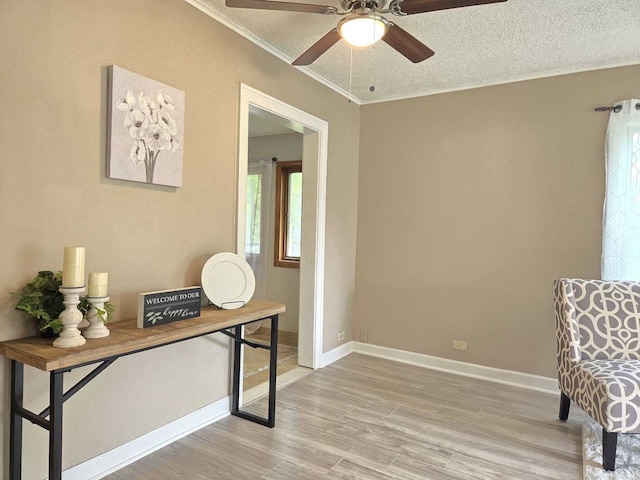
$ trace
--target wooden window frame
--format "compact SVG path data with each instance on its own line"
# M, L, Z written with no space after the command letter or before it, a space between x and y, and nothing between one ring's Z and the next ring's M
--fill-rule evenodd
M276 201L275 224L275 239L274 266L279 267L296 268L300 268L300 257L286 257L287 230L289 182L290 174L293 173L302 172L302 161L290 161L288 162L278 162L276 165Z

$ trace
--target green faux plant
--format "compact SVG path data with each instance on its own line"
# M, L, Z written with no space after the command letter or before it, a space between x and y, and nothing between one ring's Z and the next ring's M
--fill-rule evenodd
M42 335L51 336L59 334L63 327L61 322L59 316L65 308L63 301L63 296L59 291L62 281L62 272L40 271L37 276L17 293L18 301L15 309L24 311L28 317L37 320L39 329Z
M35 278L19 291L14 294L19 298L15 308L26 313L28 317L37 320L40 333L44 336L55 336L59 334L63 327L59 317L65 308L63 301L64 297L59 290L62 284L62 272L40 271ZM98 309L98 315L104 323L111 321L114 308L112 302L106 302L103 309ZM85 317L90 306L85 297L81 297L78 308Z

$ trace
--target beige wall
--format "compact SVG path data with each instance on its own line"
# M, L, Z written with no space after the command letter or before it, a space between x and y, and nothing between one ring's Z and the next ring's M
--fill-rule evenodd
M329 122L325 320L325 351L336 347L338 330L351 331L355 264L358 150L359 108L226 28L181 0L40 1L6 0L0 3L0 220L2 228L0 255L0 337L7 340L35 332L14 308L9 293L23 285L41 269L60 269L64 245L84 245L87 249L87 271L109 270L111 299L117 305L116 318L134 317L137 292L198 284L201 267L211 254L235 249L238 94L241 81ZM220 335L120 359L65 405L64 468L69 467L122 444L229 394L229 343ZM186 91L183 188L175 189L105 179L107 66L115 64ZM24 478L39 479L46 476L46 434L29 423L25 428ZM26 406L38 412L47 402L47 375L27 368ZM8 362L4 361L0 375L2 435L0 445L5 475L8 467ZM79 378L86 370L75 372L71 378Z
M551 285L557 276L598 278L601 246L601 219L604 187L603 148L608 114L593 112L594 107L638 96L640 65L550 78L399 101L362 106L361 113L355 340L362 328L368 329L369 343L463 361L554 377L555 373L555 345ZM450 345L453 339L468 341L469 352L454 352ZM380 125L385 125L385 135L380 134Z
M603 189L602 151L607 115L592 112L593 107L636 96L640 66L606 70L367 106L358 107L257 47L180 0L43 1L7 0L0 3L0 222L0 339L18 338L35 331L14 309L10 294L43 269L60 269L64 245L84 245L87 249L87 269L110 271L110 294L117 307L116 318L133 317L137 292L197 284L201 267L211 254L235 248L238 86L243 82L329 122L324 352L338 346L337 331L353 336L352 312L356 304L355 332L368 328L370 343L549 376L555 373L550 283L557 276L597 277L599 273L600 223ZM69 468L228 395L228 341L214 336L121 359L65 405L64 468ZM175 189L104 179L107 67L113 63L186 91L184 187ZM25 428L24 478L40 479L46 475L46 433L28 423ZM27 368L26 407L39 412L47 403L47 375ZM5 477L8 469L8 362L4 361L0 379L3 436L0 440ZM452 353L451 339L469 341L468 353ZM87 372L85 368L69 376L67 386ZM358 228L357 279L355 274L356 220Z
M278 267L274 265L275 239L275 202L276 188L275 188L275 162L271 183L271 211L269 215L270 222L266 248L267 257L266 283L264 287L265 298L287 304L287 311L279 317L279 330L298 332L300 285L300 270L296 268ZM293 133L289 134L271 135L250 138L248 146L249 160L257 160L275 157L281 162L302 160L302 134Z

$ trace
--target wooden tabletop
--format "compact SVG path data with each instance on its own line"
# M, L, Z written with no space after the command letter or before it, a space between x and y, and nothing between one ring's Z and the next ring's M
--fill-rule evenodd
M98 339L88 339L83 346L68 348L57 348L52 346L53 339L49 338L34 337L0 342L0 353L6 357L45 371L51 371L98 361L114 356L122 355L218 331L256 320L279 314L285 312L285 305L276 303L257 301L251 301L243 308L231 310L220 310L215 307L203 307L200 317L143 329L137 328L136 319L119 321L107 324L111 335Z

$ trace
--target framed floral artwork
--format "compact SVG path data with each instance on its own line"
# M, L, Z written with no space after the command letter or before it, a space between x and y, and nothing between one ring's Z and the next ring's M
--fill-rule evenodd
M182 91L114 65L110 67L109 76L108 140L107 169L107 177L159 185L178 187L182 186L183 169L183 146L185 95Z

